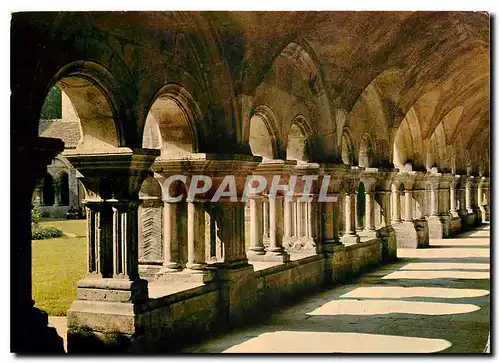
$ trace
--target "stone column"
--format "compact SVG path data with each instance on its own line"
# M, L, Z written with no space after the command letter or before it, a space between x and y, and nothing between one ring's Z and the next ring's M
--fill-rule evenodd
M292 219L292 213L293 201L289 200L285 200L284 203L284 239L287 241L291 239L292 235L293 226Z
M113 278L117 278L135 281L139 279L138 266L138 208L141 201L137 199L125 202L118 201L108 202L111 204L113 213L113 241L112 245L113 249Z
M130 333L130 328L136 320L136 304L140 304L148 299L147 280L140 279L138 271L138 207L141 202L139 198L139 189L148 175L148 169L159 154L159 150L143 149L132 149L124 147L98 153L88 150L77 149L66 151L64 155L68 160L83 176L82 181L85 185L87 192L86 206L90 209L89 216L88 241L89 253L97 263L89 265L89 270L95 270L77 283L77 298L68 311L68 350L73 350L85 343L88 335L92 333L95 326L95 332L110 331L110 336L114 335L123 336ZM120 326L116 325L116 320L120 321Z
M317 198L315 195L311 195L312 200L307 201L305 202L306 208L306 240L303 247L303 250L309 252L313 252L313 253L321 251L321 245L317 243L318 235L319 232L317 227L318 217L318 207Z
M437 216L438 212L438 199L437 186L433 183L431 183L430 188L431 186L430 193L430 215L433 216Z
M412 190L410 189L406 189L405 192L405 219L404 217L405 222L412 222L413 220L413 207L412 194Z
M158 276L166 273L179 271L181 269L180 256L180 248L179 243L182 239L179 233L178 224L180 223L179 216L179 211L180 203L170 203L164 199L163 226L163 245L164 257L163 265L157 275Z
M283 236L283 200L284 198L280 196L276 196L275 198L271 197L268 198L269 203L270 231L270 244L266 252L266 260L279 261L284 262L289 261L289 257L288 253L284 249L282 244Z
M344 197L344 207L345 225L345 229L344 234L341 239L341 242L346 245L354 244L359 242L359 236L356 232L355 217L354 199L355 193L351 191L346 191Z
M187 259L186 268L192 270L201 270L206 267L205 254L205 230L204 207L204 203L196 201L194 202L187 202ZM244 223L244 216L243 221Z
M335 221L334 204L336 203L330 202L324 202L323 205L323 230L324 244L335 243Z
M253 256L260 256L265 254L265 250L263 240L263 196L252 196L249 201L250 205L250 247L248 252L247 250L247 254L250 260L252 260Z
M456 186L454 181L452 181L452 182L450 185L450 193L449 191L450 199L450 212L453 218L454 217L458 217L458 211L456 203Z
M304 225L303 206L303 202L302 202L298 200L295 201L296 209L296 228L297 232L296 235L299 239L300 238L304 237Z
M266 242L270 241L269 240L269 203L266 197L263 201L263 240Z
M392 184L391 199L392 197L391 204L392 218L392 222L396 223L400 223L402 221L401 219L400 206L401 208L400 195L400 191L396 189L397 188L393 185Z
M467 180L465 187L465 197L466 209L468 213L473 213L472 196L472 186L473 182L472 177L471 179Z
M221 202L216 205L218 219L217 223L220 235L220 239L224 249L223 265L232 268L240 266L248 266L248 259L246 255L245 247L244 212L245 204L240 202L233 203L231 202Z
M365 219L366 226L365 229L367 231L375 231L374 211L374 207L373 192L369 192L365 193L365 214L366 212Z
M481 214L481 219L477 222L483 223L485 222L489 219L487 213L488 215L487 209L486 200L483 199L483 193L484 187L486 183L486 178L481 176L477 185L477 205L479 209Z
M16 166L11 168L11 183L12 187L10 215L12 230L16 232L11 234L10 243L10 305L11 309L10 322L10 347L12 352L36 354L43 353L64 353L63 343L54 328L47 327L47 314L33 306L32 294L31 209L32 196L38 179L45 174L47 165L49 165L54 157L64 149L64 143L58 139L36 137L21 139L16 135L11 141L11 165Z
M53 187L54 191L54 202L53 206L55 207L61 205L61 184L59 179L55 179L54 177Z

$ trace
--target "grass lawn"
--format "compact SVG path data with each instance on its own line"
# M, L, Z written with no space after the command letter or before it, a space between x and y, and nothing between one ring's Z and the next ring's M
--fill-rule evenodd
M58 227L66 233L77 236L32 241L32 256L33 297L37 307L44 310L50 315L60 316L65 315L76 295L76 282L85 276L86 268L86 260L87 256L86 245L86 220L41 221L41 225Z

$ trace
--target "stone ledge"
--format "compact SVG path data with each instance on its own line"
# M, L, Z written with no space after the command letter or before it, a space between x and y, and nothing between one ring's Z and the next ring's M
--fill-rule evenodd
M301 259L297 260L290 261L286 263L283 263L260 270L254 272L256 278L259 278L276 273L292 269L297 267L303 265L318 261L324 260L324 257L321 255L311 255L313 256L308 256Z

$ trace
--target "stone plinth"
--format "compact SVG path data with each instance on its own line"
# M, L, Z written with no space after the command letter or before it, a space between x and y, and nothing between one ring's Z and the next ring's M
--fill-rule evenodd
M429 234L427 222L428 221L420 219L418 220L410 221L406 221L401 223L397 223L393 224L394 232L395 230L397 244L397 248L423 248L428 247L429 243Z
M429 238L438 239L446 238L451 236L451 221L452 219L450 215L441 215L437 216L431 216L427 217L428 226L429 230Z

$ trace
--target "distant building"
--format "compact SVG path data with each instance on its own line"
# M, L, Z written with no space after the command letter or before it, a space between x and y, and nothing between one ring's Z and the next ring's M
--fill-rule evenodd
M78 173L60 153L47 168L45 176L40 178L33 196L33 204L46 218L66 218L69 211L75 218L76 215L83 216L83 211L81 201L84 196L84 190L82 185L78 180ZM39 127L39 135L45 137L59 137L65 142L65 149L75 149L82 135L79 119L67 95L57 87L52 88L47 96L41 115Z

